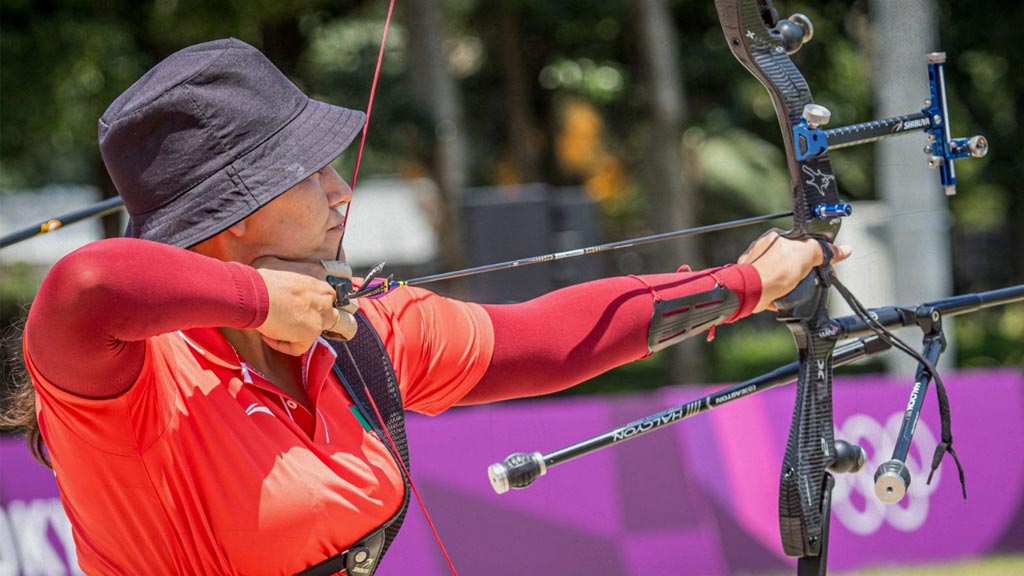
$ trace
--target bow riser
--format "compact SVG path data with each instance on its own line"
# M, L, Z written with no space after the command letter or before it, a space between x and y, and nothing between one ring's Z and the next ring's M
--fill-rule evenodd
M780 480L779 513L783 549L788 556L818 557L822 554L827 520L826 470L836 459L832 405L833 339L824 328L831 322L827 312L828 281L831 271L828 262L811 273L791 294L776 302L779 315L793 334L799 353L799 375L796 402ZM809 123L804 111L813 101L807 82L789 57L778 14L770 0L715 0L727 42L733 54L768 90L776 110L786 151L794 210L794 226L786 235L791 238L811 237L833 242L840 228L839 217L819 218L814 215L824 206L839 205L835 179L827 153L800 160L794 140L794 128Z

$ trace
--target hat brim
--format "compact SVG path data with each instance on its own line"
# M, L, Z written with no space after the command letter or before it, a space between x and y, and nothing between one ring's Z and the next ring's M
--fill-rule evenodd
M129 218L126 236L157 241L181 247L190 247L219 233L250 215L275 198L328 164L343 153L359 133L366 119L365 113L321 102L310 98L301 111L268 139L167 204L147 213L135 214Z

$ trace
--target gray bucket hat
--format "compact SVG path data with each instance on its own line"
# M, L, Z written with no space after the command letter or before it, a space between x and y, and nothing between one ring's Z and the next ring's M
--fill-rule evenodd
M126 236L156 241L187 248L230 227L338 157L357 135L365 120L364 113L320 102L306 96L257 49L237 39L224 39L195 45L176 52L150 70L112 103L99 121L99 143L103 160L130 216Z

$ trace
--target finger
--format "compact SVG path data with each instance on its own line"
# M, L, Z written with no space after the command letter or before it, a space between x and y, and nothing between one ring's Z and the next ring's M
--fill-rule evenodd
M752 245L763 244L773 244L778 238L783 236L785 232L778 228L770 228L759 236Z
M354 317L350 314L346 313L341 313L337 322L328 330L323 333L330 338L345 340L350 340L356 333L358 326Z
M329 315L328 316L328 323L324 326L322 328L323 331L328 332L335 326L339 323L342 313L337 309L332 307Z
M332 307L337 294L336 289L324 280L319 278L316 282L316 288L322 296L329 299Z
M834 263L839 262L846 259L852 255L852 248L847 245L836 245L832 247L833 253L833 257L832 262Z
M271 338L264 335L261 337L265 343L274 350L293 356L300 356L308 350L313 344L305 345L301 343L284 341Z
M806 244L810 242L815 243L818 249L814 251L814 266L822 265L825 261L825 250L829 250L830 254L828 260L830 265L837 263L849 257L853 250L848 245L835 245L830 243L820 242L812 242L810 239L802 241Z

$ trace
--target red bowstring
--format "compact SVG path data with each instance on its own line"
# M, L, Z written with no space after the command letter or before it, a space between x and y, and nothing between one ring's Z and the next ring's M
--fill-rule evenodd
M401 468L407 479L426 520L443 555L453 575L457 576L457 571L434 523L428 512L420 493L408 469L402 460L400 453L368 388L366 383L352 357L353 365L359 375L370 404L395 455L395 459ZM366 112L367 117L363 129L351 180L351 189L355 190L357 182L358 173L367 137L375 97L394 8L395 0L390 0L380 47L372 82ZM342 237L339 241L339 254L344 236L351 207L351 200L345 209Z
M392 450L395 459L407 479L428 524L453 576L458 576L457 572L449 554L441 539L440 535L426 507L423 499L409 471L402 458L401 454L375 401L347 344L343 346L363 386L366 396L372 408L384 434Z
M357 183L358 174L366 142L375 98L384 56L386 44L391 24L395 0L390 0L372 82L366 112L366 121L363 128L351 180L351 190L355 191ZM347 223L352 204L351 200L346 206L343 218L343 229L341 238L339 242L339 255L341 248L341 243L347 230Z
M351 186L353 190L356 188L357 178L360 165L367 137L371 116L384 55L395 3L395 0L390 0L389 6L385 22L382 38L372 82L366 112L367 118L362 131L361 139L353 172Z

